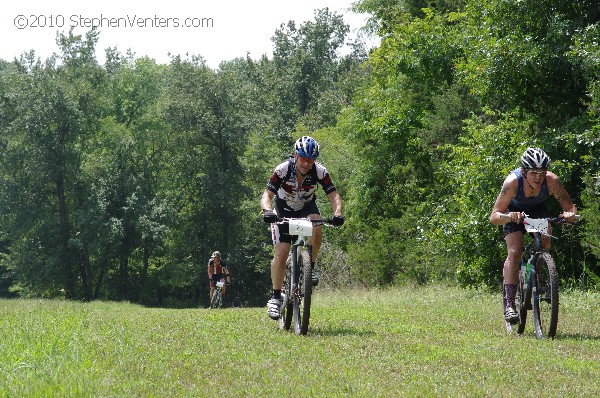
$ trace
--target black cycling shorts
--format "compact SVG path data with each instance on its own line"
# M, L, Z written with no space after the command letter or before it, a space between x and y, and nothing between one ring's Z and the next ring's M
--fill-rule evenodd
M515 232L521 232L524 234L526 233L525 224L521 223L510 222L502 226L502 231L504 237L509 234ZM527 216L531 218L543 218L550 217L546 207L543 204L523 212L528 215ZM513 210L509 208L509 211L519 211L517 210Z
M275 208L277 215L281 218L305 218L312 214L320 214L316 201L312 201L298 211L292 211L288 209L283 209L276 205ZM289 233L289 226L286 222L282 224L271 224L272 232L272 238L274 245L280 242L291 243L292 237Z
M223 279L225 279L226 275L225 273L220 273L222 274L213 274L211 279L210 281L210 285L211 287L215 287L216 286L216 282L220 281Z

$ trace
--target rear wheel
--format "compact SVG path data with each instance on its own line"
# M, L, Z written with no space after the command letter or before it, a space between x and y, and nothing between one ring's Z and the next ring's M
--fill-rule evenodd
M298 277L297 294L294 294L294 300L293 305L294 311L294 332L298 335L306 335L308 331L310 316L310 311L312 288L311 263L310 251L308 250L298 250L297 255L297 263Z
M291 326L293 312L292 289L292 279L291 270L292 266L291 261L291 256L288 256L284 278L282 293L282 302L281 315L279 319L279 328L282 330L289 330Z
M539 338L549 337L554 338L557 329L559 306L558 277L554 261L548 252L543 252L538 258L536 266L537 293L534 298L533 307L535 330L536 336Z

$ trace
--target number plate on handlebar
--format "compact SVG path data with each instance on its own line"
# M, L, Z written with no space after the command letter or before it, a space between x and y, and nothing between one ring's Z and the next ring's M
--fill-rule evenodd
M296 220L289 220L289 234L292 235L311 236L312 234L313 225L312 221L301 219Z
M216 286L218 287L222 287L224 286L224 282L220 281L218 282L216 282Z
M547 219L535 219L527 217L525 217L524 222L527 232L540 232L545 235L549 235L548 232L548 227L549 223Z

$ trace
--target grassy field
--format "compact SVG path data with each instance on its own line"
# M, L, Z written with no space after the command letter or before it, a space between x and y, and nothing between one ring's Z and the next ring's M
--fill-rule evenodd
M362 397L437 396L492 397L497 396L596 397L600 395L600 294L562 293L558 334L555 340L536 340L530 324L522 337L506 335L501 317L500 295L439 286L343 292L316 292L309 335L301 337L277 330L277 324L269 319L264 308L190 309L183 310L151 309L124 303L85 303L37 300L0 300L0 397L264 397L287 396L310 397Z

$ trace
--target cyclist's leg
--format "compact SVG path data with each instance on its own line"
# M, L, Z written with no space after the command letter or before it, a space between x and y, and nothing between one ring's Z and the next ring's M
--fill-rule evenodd
M281 291L285 274L285 265L291 246L291 235L289 235L289 226L286 224L271 224L272 234L272 239L274 246L274 256L271 262L271 274L272 286L274 291ZM276 203L277 214L278 214L282 217L294 217L293 212L286 212L278 208Z
M551 246L551 237L542 234L541 237L542 249L548 251L550 250ZM552 233L552 226L550 223L548 226L548 234L551 235Z
M312 246L312 253L311 260L313 264L316 263L322 242L322 225L313 227L312 235L309 242ZM321 215L317 213L318 214L310 214L308 217L311 219L317 219L317 220L321 219Z
M503 276L504 284L518 284L518 279L519 265L523 249L523 242L524 234L519 231L508 233L505 237L507 248L507 256L504 263L503 270Z
M272 295L267 304L267 312L270 318L274 320L278 320L281 314L281 310L282 298L281 294L285 273L285 266L291 244L287 242L279 242L275 244L275 254L271 264L271 275L273 290Z
M515 310L515 298L517 290L518 281L519 265L523 248L523 240L524 234L518 226L516 226L514 231L509 228L504 230L506 231L505 239L507 247L507 255L503 267L503 286L505 293L505 319L512 322L518 320L518 315Z
M287 242L280 242L275 245L275 252L274 257L271 263L271 275L273 290L281 290L285 273L285 265L289 252L291 244Z
M221 282L223 282L222 290L221 292L221 296L224 297L227 289L225 282L225 278L223 273L219 280Z
M209 299L212 300L215 288L215 283L213 279L211 279L210 282L210 290Z
M311 246L310 253L311 253L310 260L311 276L312 282L312 286L315 287L319 284L319 276L315 266L318 256L322 242L322 227L323 226L319 225L314 227L313 226L312 235L309 240ZM308 217L312 219L321 219L321 214L310 214Z

